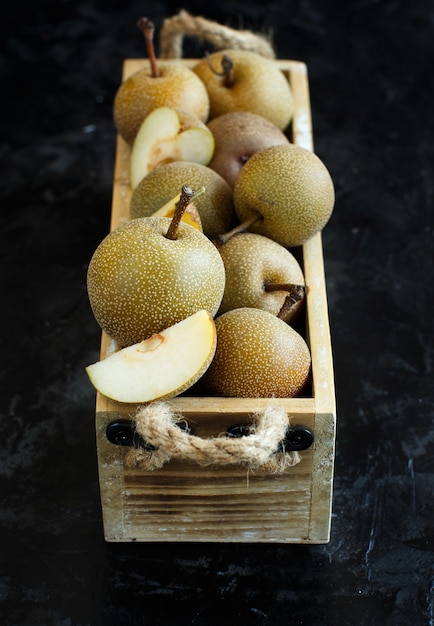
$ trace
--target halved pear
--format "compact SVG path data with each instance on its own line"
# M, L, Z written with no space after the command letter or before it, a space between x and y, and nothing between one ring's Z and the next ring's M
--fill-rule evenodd
M186 161L206 165L210 162L214 152L214 136L204 123L193 114L167 107L160 107L151 111L144 120L137 134L132 147L130 165L130 179L133 190L147 174L161 164L176 161Z
M203 233L202 223L200 216L196 206L194 202L190 202L182 216L181 221L192 226ZM180 199L182 193L179 193L151 215L154 216L173 218L175 211L176 205Z
M139 343L123 348L104 359L85 368L92 385L103 395L116 401L127 403L143 403L175 397L193 385L207 370L214 356L216 348L216 327L212 317L206 310L200 310L185 319Z

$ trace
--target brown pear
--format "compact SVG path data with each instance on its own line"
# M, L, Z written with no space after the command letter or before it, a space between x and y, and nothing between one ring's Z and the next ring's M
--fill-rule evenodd
M257 152L272 145L289 144L289 139L281 130L270 121L259 115L245 111L238 111L225 114L215 118L207 124L214 137L215 144L213 157L207 165L217 172L233 187L236 179L241 169L251 156Z
M206 388L213 394L232 397L293 397L301 394L305 389L309 379L311 364L310 351L303 337L290 326L279 318L266 311L252 308L242 308L229 311L215 319L217 334L217 349L213 360L203 379Z
M153 42L154 24L146 18L141 18L138 22L139 28L144 32L149 58L149 66L142 68L127 78L119 87L115 95L113 112L115 125L119 133L128 143L132 144L142 123L147 115L153 110L163 106L184 110L193 114L203 122L207 121L209 113L209 98L203 83L191 69L181 62L160 60L157 64Z

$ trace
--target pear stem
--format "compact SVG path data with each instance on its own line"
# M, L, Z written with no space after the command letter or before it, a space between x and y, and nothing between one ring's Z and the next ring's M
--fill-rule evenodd
M290 311L296 303L300 301L304 296L306 290L304 286L300 285L287 285L290 287L288 295L286 296L283 304L277 315L278 318L286 322L286 320Z
M165 237L171 240L176 240L180 222L187 207L193 200L204 193L206 187L201 187L195 192L191 187L184 185L181 191L181 195L179 201L176 203L174 215L172 219Z
M234 85L234 75L233 62L231 58L227 55L223 55L221 63L223 70L224 78L223 83L225 87L230 88Z
M222 245L234 236L248 229L252 225L263 218L259 213L257 215L239 224L229 231L225 233L218 235L215 242L216 245Z
M150 62L151 68L151 73L153 78L158 78L160 74L156 61L156 57L154 45L153 41L154 37L154 23L149 19L145 17L142 17L138 19L137 25L144 35L147 49L148 57Z
M303 297L306 288L302 285L297 285L290 283L265 283L264 288L266 292L281 291L287 291L299 300Z
M221 63L222 70L220 72L212 67L208 53L206 53L206 57L208 65L211 71L215 74L223 77L223 86L229 88L233 86L234 82L234 76L233 61L229 56L225 54L222 56Z

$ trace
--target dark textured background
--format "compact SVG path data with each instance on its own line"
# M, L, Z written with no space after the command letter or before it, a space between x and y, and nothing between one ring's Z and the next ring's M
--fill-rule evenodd
M0 623L15 626L153 625L280 624L418 626L434 624L434 527L433 330L433 71L434 7L429 1L341 1L211 2L185 2L57 1L10 3L1 24L1 81L0 112L1 294ZM337 392L338 424L335 486L331 543L321 546L261 545L105 545L102 532L94 433L94 394L83 368L98 357L100 334L89 309L85 287L86 268L92 252L109 228L115 137L111 109L124 57L144 57L144 42L134 23L145 11L156 23L183 8L229 25L273 34L277 57L305 61L309 68L315 147L334 177L337 194L336 210L323 235Z

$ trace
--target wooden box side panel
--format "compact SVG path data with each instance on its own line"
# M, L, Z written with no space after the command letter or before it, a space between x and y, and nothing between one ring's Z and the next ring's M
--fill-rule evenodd
M324 543L329 540L330 522L330 489L333 460L333 416L304 415L303 424L315 431L315 445L301 453L302 461L278 476L259 471L250 472L245 468L235 466L221 467L202 467L192 463L172 461L154 473L141 471L125 466L126 449L109 443L105 436L105 429L112 420L119 418L119 413L100 413L98 417L99 462L105 536L107 541L224 542ZM231 416L217 416L197 425L198 436L213 436L232 423ZM249 416L241 416L246 422Z
M105 534L107 541L185 541L323 543L329 541L334 453L335 424L334 384L321 239L319 234L303 246L303 260L306 282L309 286L307 301L307 335L312 354L313 397L284 399L278 401L286 409L294 424L302 424L314 429L315 442L311 449L302 453L302 462L280 475L266 475L262 473L248 473L246 469L233 466L216 469L172 461L163 468L154 472L138 472L125 466L126 449L108 442L105 432L108 422L121 417L133 417L136 408L110 401L98 394L96 420L98 460ZM194 422L196 434L203 437L216 436L235 423L249 422L252 415L268 403L268 399L248 399L181 397L173 399L172 404L188 420ZM277 61L293 89L296 111L291 127L291 141L308 149L313 149L309 96L306 65L295 61ZM129 179L129 146L118 136L114 179L111 230L128 220L131 191ZM124 64L124 78L147 64L145 59L129 60ZM103 332L100 357L105 358L116 347ZM192 66L197 60L184 58L183 63Z

